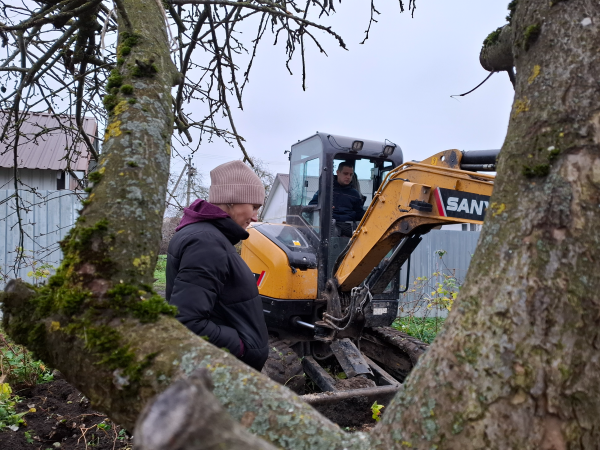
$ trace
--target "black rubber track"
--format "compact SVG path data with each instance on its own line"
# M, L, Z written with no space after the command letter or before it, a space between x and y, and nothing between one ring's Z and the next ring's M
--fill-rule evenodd
M363 336L360 342L360 348L363 353L376 362L393 377L399 381L403 382L417 362L420 357L425 353L429 345L407 334L389 327L378 327L376 328L368 328L363 331Z

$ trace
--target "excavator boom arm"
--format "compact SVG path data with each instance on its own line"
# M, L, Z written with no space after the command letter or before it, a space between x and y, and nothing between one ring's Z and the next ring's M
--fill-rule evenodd
M461 165L462 152L456 150L449 150L437 154L419 163L415 162L405 163L390 172L378 190L344 252L339 256L334 269L334 276L341 292L347 292L361 284L385 258L391 249L395 250L389 263L401 264L416 247L421 235L438 226L451 224L468 223L479 224L483 222L485 212L489 207L489 199L492 193L494 176L462 170Z

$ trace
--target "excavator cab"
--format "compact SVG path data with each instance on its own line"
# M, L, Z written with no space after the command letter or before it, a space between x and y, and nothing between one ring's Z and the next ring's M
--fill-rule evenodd
M334 219L336 203L334 188L338 166L343 162L349 163L353 169L353 179L350 186L357 191L362 198L362 207L365 212L387 173L402 163L402 152L399 147L391 143L356 139L323 133L319 133L292 146L290 156L290 179L288 196L287 223L297 227L306 236L317 253L319 275L318 280L318 295L322 292L327 281L332 275L332 269L337 258L349 241L352 233L359 223L361 219L341 222Z

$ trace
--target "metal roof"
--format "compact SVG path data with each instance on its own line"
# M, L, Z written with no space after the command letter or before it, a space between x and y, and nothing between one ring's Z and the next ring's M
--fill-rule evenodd
M25 118L20 128L17 162L18 168L60 170L65 170L69 159L71 169L75 171L87 171L90 157L87 147L78 132L74 116L68 115L57 116L49 113L39 113L26 113ZM14 167L13 144L16 129L11 123L3 140L0 144L0 167L9 168ZM93 143L97 132L97 124L94 118L83 117L83 129L90 137ZM9 112L0 110L0 137L3 131Z

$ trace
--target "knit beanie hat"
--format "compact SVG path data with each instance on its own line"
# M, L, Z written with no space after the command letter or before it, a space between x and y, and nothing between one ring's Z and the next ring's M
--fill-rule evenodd
M213 204L223 204L234 203L263 205L265 197L265 190L263 184L256 174L247 165L240 161L236 160L221 165L217 167L210 172L211 182L209 193L209 202Z

